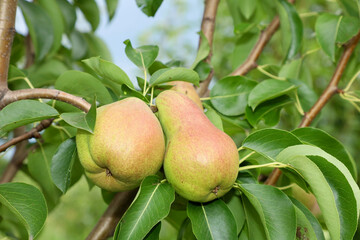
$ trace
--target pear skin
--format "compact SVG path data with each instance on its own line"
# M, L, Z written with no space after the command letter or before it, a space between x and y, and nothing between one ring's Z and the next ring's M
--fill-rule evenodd
M214 126L199 107L191 100L183 94L171 90L167 90L159 94L156 100L159 119L165 133L167 140L167 144L164 162L164 171L167 179L172 185L180 196L192 201L199 202L207 202L222 196L231 189L238 175L238 153L236 145L229 136Z
M139 99L131 97L114 103L103 106L97 109L97 115L94 134L79 129L76 138L76 142L80 161L84 168L87 176L91 180L98 186L109 191L116 192L130 190L138 187L143 179L147 176L155 174L161 167L165 150L165 142L163 132L159 121L147 105Z
M175 86L170 89L184 94L188 97L198 105L200 109L203 109L202 103L194 87L191 83L182 81L174 81L167 84Z

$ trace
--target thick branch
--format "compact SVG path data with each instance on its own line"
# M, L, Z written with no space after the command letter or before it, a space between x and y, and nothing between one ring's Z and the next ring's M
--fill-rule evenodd
M13 39L15 32L15 27L14 29L17 4L17 0L1 0L0 3L0 98L7 88L7 82L8 70L11 52L11 48Z
M335 71L327 87L317 101L312 107L304 116L298 128L306 127L310 125L315 118L326 104L332 96L338 92L338 84L344 71L351 56L356 46L360 39L360 31L356 36L351 39L346 45L343 53L338 63ZM265 182L265 184L270 185L275 185L281 175L281 172L278 168L273 171Z
M89 240L101 240L106 239L113 235L115 229L120 219L125 212L128 208L135 197L138 189L127 192L123 192L116 194L106 210L92 231L86 239Z
M257 67L257 66L256 62L266 45L274 34L280 25L280 21L278 16L276 16L264 31L261 33L259 38L257 42L249 55L242 65L241 65L235 70L231 73L232 76L239 75L244 75L250 71L251 70Z
M13 91L8 91L0 102L0 110L10 103L20 100L29 99L36 99L40 98L51 99L62 101L70 104L86 112L88 112L91 106L88 102L81 98L56 89L50 89L36 88L34 89L25 89Z
M212 52L212 48L213 38L215 26L216 13L218 8L219 0L206 0L205 5L203 17L201 27L201 29L208 41L209 42L210 50L209 54L205 60L205 62L209 63L211 62ZM201 97L205 95L207 91L208 87L213 76L213 71L212 69L208 76L204 81L200 83L200 87L197 90L198 95ZM200 46L202 40L200 37L199 46Z

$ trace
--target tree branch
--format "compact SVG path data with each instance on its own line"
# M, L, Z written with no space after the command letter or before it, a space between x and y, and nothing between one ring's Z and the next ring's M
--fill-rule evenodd
M25 89L12 91L8 91L0 102L0 110L6 106L11 103L19 100L30 99L36 99L40 98L51 99L62 101L70 104L86 112L88 112L91 106L88 102L81 98L59 90L51 89L36 88L34 89Z
M219 0L206 0L205 5L203 17L201 27L201 29L203 33L207 39L209 43L210 49L209 55L207 57L204 61L210 64L212 56L212 47L214 31L215 27L216 13L218 8ZM198 95L201 97L205 95L208 89L208 87L213 76L213 71L212 69L206 79L202 82L201 81L200 86L197 90ZM200 46L202 39L200 38L199 42L199 46Z
M107 209L99 220L95 227L94 227L92 231L86 239L89 240L101 240L106 239L112 236L117 225L122 216L128 208L132 202L136 195L137 189L127 192L117 193L112 200Z
M1 0L0 3L0 99L2 94L3 96L7 89L7 82L8 70L11 52L11 48L13 39L15 32L14 24L15 24L16 9L17 5L17 0Z
M338 93L338 84L344 71L351 56L354 50L360 39L360 31L356 36L351 39L344 47L344 51L341 57L338 62L337 66L333 75L327 87L323 92L317 101L312 107L304 116L298 128L306 127L310 125L311 123L330 99L334 94ZM281 171L278 169L274 169L265 182L265 184L270 185L275 185L281 175Z

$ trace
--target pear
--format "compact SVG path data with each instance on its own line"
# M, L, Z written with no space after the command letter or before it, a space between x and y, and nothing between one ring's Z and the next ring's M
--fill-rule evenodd
M202 103L194 87L191 83L182 81L174 81L167 84L171 85L175 85L171 89L184 94L197 104L202 111L203 108Z
M114 192L130 190L138 187L143 179L147 176L155 174L160 168L162 164L165 150L165 142L163 132L160 124L157 118L146 104L138 98L131 97L98 108L94 134L79 129L76 138L76 142L80 161L84 168L88 178L101 188Z
M156 100L159 119L165 133L167 140L166 151L164 161L164 171L167 179L172 185L177 193L181 196L189 200L197 202L207 202L222 196L231 189L238 175L238 153L236 145L229 136L214 126L199 107L191 100L182 94L172 90L168 90L159 94Z

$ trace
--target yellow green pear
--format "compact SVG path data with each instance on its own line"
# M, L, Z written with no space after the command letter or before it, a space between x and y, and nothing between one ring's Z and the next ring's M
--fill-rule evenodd
M140 185L141 181L147 176L154 174L159 170L162 164L165 150L165 142L163 132L160 124L157 118L146 104L138 98L131 97L98 108L94 134L79 129L76 138L76 142L80 161L84 168L87 176L90 179L98 186L109 191L118 192L133 189Z
M167 83L175 86L171 88L171 89L184 94L188 97L198 105L200 109L203 109L202 103L199 96L196 91L194 87L191 83L182 81L175 81Z
M237 177L238 171L238 153L236 145L229 136L214 126L199 107L185 95L172 90L168 90L159 94L156 100L159 119L165 133L167 140L166 151L164 161L164 171L167 179L172 185L180 196L192 201L201 202L207 202L222 196L231 189Z

